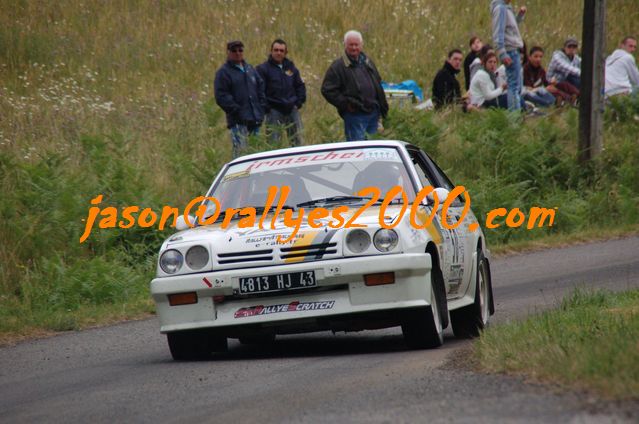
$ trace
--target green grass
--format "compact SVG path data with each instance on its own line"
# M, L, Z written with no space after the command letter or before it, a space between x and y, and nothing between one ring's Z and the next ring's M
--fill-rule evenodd
M556 383L563 387L590 391L608 399L639 399L639 290L635 290L619 293L577 290L563 300L560 308L529 317L524 321L495 326L483 332L475 347L480 367L487 371L521 374L543 382Z
M224 42L235 37L244 40L248 62L257 64L265 59L271 40L281 36L288 41L291 55L306 82L310 99L301 111L308 144L342 140L342 124L333 108L324 101L319 91L325 68L340 53L342 33L354 27L363 31L366 49L387 81L416 80L429 92L432 80L450 47L465 48L470 35L490 36L488 6L468 3L464 8L449 0L368 2L361 0L326 0L318 3L245 0L235 1L93 1L63 0L58 2L20 1L0 3L0 335L79 327L90 311L111 309L108 320L131 317L131 310L148 310L148 283L153 276L157 249L166 234L153 229L95 230L84 244L78 244L91 198L104 193L104 206L179 207L206 190L220 166L230 158L230 143L222 112L213 101L213 75L224 59ZM607 109L604 154L588 168L576 165L577 115L575 110L556 111L546 118L521 121L501 112L469 114L447 111L437 114L392 109L383 137L408 140L426 149L457 183L470 189L473 209L480 219L492 208L559 207L554 227L532 230L501 228L486 232L490 245L499 249L592 235L618 234L621 228L635 229L639 221L639 147L637 143L639 104L621 100ZM553 51L567 35L580 34L580 0L559 9L549 0L528 0L529 15L522 30L530 45L541 44ZM608 0L608 50L634 27L635 0ZM253 150L277 148L262 137L254 141ZM70 316L74 325L60 325Z

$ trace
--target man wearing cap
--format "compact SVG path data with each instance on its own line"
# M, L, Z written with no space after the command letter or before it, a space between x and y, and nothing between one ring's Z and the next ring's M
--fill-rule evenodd
M523 48L524 44L519 30L518 23L522 21L527 10L526 7L521 7L516 17L510 4L512 0L492 0L491 5L493 40L496 54L505 66L508 86L507 97L509 110L514 111L521 110L522 106L521 92L523 83L522 78L520 50Z
M271 51L267 61L257 66L257 71L264 80L267 105L266 124L273 140L278 141L280 137L280 131L278 127L285 126L289 140L294 147L302 144L302 125L299 110L306 101L306 91L305 84L301 78L299 70L295 67L294 63L286 57L288 52L286 42L281 39L276 39L271 46Z
M565 41L563 50L558 50L554 52L550 63L548 67L547 76L549 80L556 80L558 88L570 94L579 95L580 86L581 64L581 58L577 55L578 47L578 42L574 37L570 37Z
M618 49L613 52L606 60L605 75L605 93L606 97L622 94L639 94L639 71L633 55L631 54L637 49L637 39L628 35L622 41Z
M233 158L240 156L241 152L248 147L248 135L257 135L261 124L264 118L264 111L266 107L266 101L263 80L257 71L245 61L243 56L244 46L241 41L232 41L227 44L227 62L219 68L216 74L214 86L216 103L226 112L227 126L230 130L233 149Z
M388 106L382 86L379 72L371 59L362 52L363 40L361 33L351 30L344 35L344 54L333 62L326 72L321 89L322 94L329 103L336 107L339 114L344 120L345 133L347 141L362 140L366 139L368 134L376 134L381 117L386 117Z

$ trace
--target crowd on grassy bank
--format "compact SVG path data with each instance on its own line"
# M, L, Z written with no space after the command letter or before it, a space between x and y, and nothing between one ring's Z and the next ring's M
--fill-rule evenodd
M581 85L581 59L578 54L579 41L573 37L566 38L562 49L554 52L547 71L541 66L545 50L540 46L533 46L528 52L518 27L528 9L523 5L515 16L510 0L491 0L493 46L474 36L469 41L470 52L463 61L466 91L463 96L456 74L461 71L463 54L459 49L450 49L446 62L433 81L432 102L437 109L453 104L461 104L464 111L486 108L497 108L538 113L537 108L568 104L576 106L579 100ZM227 126L230 131L234 157L239 156L248 146L249 135L258 135L261 125L265 121L273 139L279 140L282 132L276 128L284 125L293 146L302 144L302 124L299 110L306 101L306 88L299 71L288 57L287 42L279 38L272 42L268 59L255 69L244 60L244 43L238 39L227 43L227 61L218 69L215 79L215 100L226 114ZM344 36L344 54L333 61L325 73L321 88L321 92L326 101L336 108L343 121L346 140L363 140L383 127L381 119L386 117L389 109L382 83L382 78L373 60L363 52L364 39L360 32L351 29ZM639 72L632 53L636 50L637 39L627 35L606 62L605 96L634 95L639 94Z

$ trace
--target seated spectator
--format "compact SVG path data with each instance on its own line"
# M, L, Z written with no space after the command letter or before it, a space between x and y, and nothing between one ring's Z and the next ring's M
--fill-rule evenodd
M469 67L470 78L471 83L474 75L482 66L481 58L489 52L494 51L490 44L485 44L480 50L477 57L471 63Z
M636 50L637 44L637 40L632 37L625 37L619 48L612 53L606 60L605 75L605 93L606 97L622 94L639 93L639 71L632 53Z
M460 72L463 54L459 49L453 49L448 54L448 58L443 67L437 74L433 82L432 97L435 109L439 109L447 105L459 103L461 96L461 92L460 85L456 78L456 74Z
M555 79L557 83L557 87L561 90L573 96L578 96L580 88L581 62L581 58L577 55L578 47L577 39L569 38L565 41L563 50L558 50L554 52L548 68L547 77L551 80Z
M470 82L472 77L470 71L470 66L475 59L479 58L479 53L483 46L483 44L480 38L474 35L470 40L469 45L471 50L466 57L463 64L465 80L465 87L467 92L470 86Z
M524 86L527 87L528 91L535 90L536 93L538 89L543 88L554 96L555 102L560 105L566 102L571 102L572 98L570 94L565 92L558 88L556 79L548 80L546 72L542 65L542 61L544 54L544 50L538 46L534 46L530 51L528 62L524 67Z
M505 93L507 86L506 82L497 87L495 72L497 68L497 58L494 52L490 51L482 57L482 67L476 72L471 81L470 90L470 103L471 107L478 107L485 108L494 107L507 109L507 96Z
M555 85L550 83L546 77L546 72L541 63L543 58L544 52L541 47L535 46L531 48L529 57L527 55L527 61L523 67L523 79L525 91L524 97L526 101L530 101L537 106L552 106L556 101L555 93L550 90L554 91L559 95L560 90L557 89Z

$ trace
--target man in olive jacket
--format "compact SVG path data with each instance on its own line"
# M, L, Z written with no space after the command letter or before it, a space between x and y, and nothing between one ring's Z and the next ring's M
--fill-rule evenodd
M326 72L321 89L322 94L329 103L336 107L338 112L344 121L346 141L365 140L368 134L376 134L380 117L386 117L388 110L388 104L381 83L381 78L373 62L362 52L363 40L361 33L354 31L348 31L344 37L345 54L333 62Z

